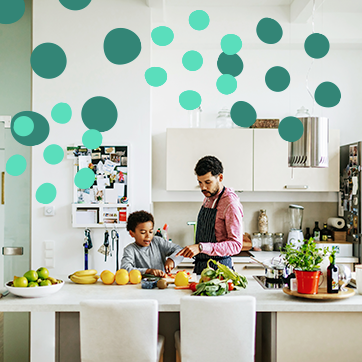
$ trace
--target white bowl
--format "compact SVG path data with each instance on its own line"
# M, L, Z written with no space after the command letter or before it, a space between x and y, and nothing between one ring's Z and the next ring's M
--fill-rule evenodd
M31 298L38 297L44 297L57 292L63 287L64 283L64 281L62 281L62 283L49 286L29 287L12 287L7 284L11 282L5 283L5 287L13 294L22 297L27 297Z

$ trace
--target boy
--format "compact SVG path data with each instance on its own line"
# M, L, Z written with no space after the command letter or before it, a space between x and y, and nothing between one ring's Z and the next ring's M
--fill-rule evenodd
M138 269L143 274L151 274L158 276L165 277L167 272L168 273L182 261L184 257L174 257L182 248L178 245L169 242L160 237L153 235L154 220L153 215L145 211L138 211L129 215L127 223L127 229L129 233L136 241L125 247L121 264L121 268L126 269L128 272L133 269Z

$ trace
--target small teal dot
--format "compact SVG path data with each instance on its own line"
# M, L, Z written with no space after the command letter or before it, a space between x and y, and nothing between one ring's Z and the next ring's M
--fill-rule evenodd
M1 0L0 3L0 24L10 24L14 23L20 19L23 15L25 11L25 5L24 0Z
M19 136L23 136L24 137L29 135L33 132L34 128L34 124L33 120L29 117L25 116L20 116L22 117L17 118L14 123L14 130Z
M93 129L89 129L91 130L87 130L83 135L82 140L84 146L89 149L95 149L99 147L102 143L103 137L101 133L97 130Z
M173 40L174 38L174 34L172 30L168 27L164 26L160 26L158 27L153 29L151 33L151 37L154 43L159 46L166 46L170 44Z
M227 34L222 38L221 43L221 47L224 53L228 55L233 55L237 53L242 47L242 42L239 36L238 36L234 34Z
M74 178L74 182L76 186L80 189L85 189L90 188L93 184L95 180L95 175L93 171L91 169L87 168L81 168L77 173Z
M193 110L197 108L201 105L201 101L202 101L200 94L198 92L190 90L189 90L182 92L179 97L179 102L182 107L187 110Z
M193 12L192 12L189 17L189 23L192 28L199 31L203 30L207 28L210 22L210 19L208 15L205 11L201 10L197 10Z
M329 51L330 45L328 39L322 34L318 33L314 33L310 35L309 35L305 41L304 46L306 53L311 57L315 59L319 59L324 57Z
M237 83L236 79L232 76L228 74L224 74L219 77L216 84L217 88L218 89L220 93L227 95L233 93L237 88Z
M25 170L27 165L26 159L21 155L16 154L18 155L14 155L9 158L6 164L6 172L10 175L14 176L18 176L22 174Z
M265 78L266 85L267 85L269 89L275 92L279 92L283 91L288 88L288 87L290 83L290 76L288 71L284 68L279 66L277 66L270 68L267 72Z
M61 124L64 124L69 122L72 116L72 111L70 106L66 103L57 103L53 108L51 112L51 115L54 121Z
M185 53L182 59L182 63L185 68L190 71L195 71L199 69L200 69L203 64L203 59L202 55L198 52L193 50Z
M57 144L53 144L46 147L43 153L44 160L48 163L52 165L58 164L59 163L63 160L64 156L64 152L62 148L58 145Z
M50 183L45 183L38 187L38 188L36 192L36 200L40 203L44 204L48 204L52 202L55 198L57 193L56 189L54 185Z
M316 88L314 97L315 97L316 102L321 106L329 108L336 106L340 101L341 99L341 93L338 87L338 86L331 82L323 82Z
M148 84L154 87L158 87L163 85L166 82L167 78L167 73L163 68L157 67L151 67L146 70L145 74L145 78Z
M278 128L279 133L282 139L289 142L294 142L298 140L302 137L304 129L302 122L297 118L295 117L290 116L281 120L281 121Z

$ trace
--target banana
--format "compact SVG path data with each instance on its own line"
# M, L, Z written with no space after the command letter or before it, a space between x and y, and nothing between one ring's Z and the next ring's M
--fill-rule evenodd
M79 284L92 284L96 283L99 277L99 275L86 276L82 276L74 275L74 274L69 276L72 282Z
M97 270L93 269L89 270L83 270L74 272L72 275L81 276L93 276L97 274Z

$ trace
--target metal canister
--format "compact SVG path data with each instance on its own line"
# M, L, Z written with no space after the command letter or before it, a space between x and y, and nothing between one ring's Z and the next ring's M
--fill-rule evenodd
M274 234L274 251L280 251L283 246L283 241L284 233L279 232Z

